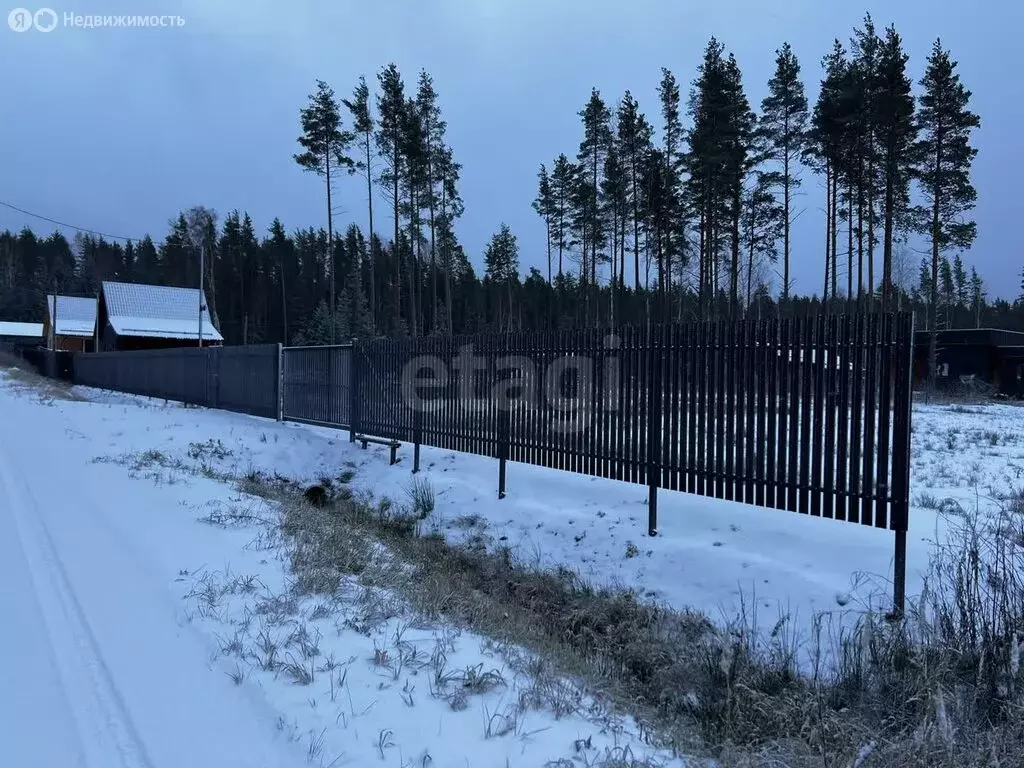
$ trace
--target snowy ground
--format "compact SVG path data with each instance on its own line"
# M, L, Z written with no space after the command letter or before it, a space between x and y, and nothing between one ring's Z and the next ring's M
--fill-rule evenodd
M769 615L763 619L774 624L780 609L805 626L813 613L861 611L871 600L883 607L889 599L894 537L890 531L666 491L659 492L659 537L646 537L646 487L513 463L508 464L507 498L497 500L497 460L423 447L421 467L438 495L432 525L452 540L508 546L524 561L544 566L566 565L597 584L629 587L676 607L692 607L714 618L736 616L741 598ZM129 396L80 390L101 403L101 426L94 431L98 452L114 453L153 449L195 466L201 462L188 456L189 443L220 439L228 453L222 459L203 457L220 471L241 473L253 470L311 481L349 466L355 470L354 486L374 496L405 501L411 484L411 445L399 450L400 464L389 467L386 448L372 446L365 452L350 444L345 432L162 404ZM918 406L913 417L911 533L908 538L908 592L913 595L927 566L933 540L943 535L943 513L953 500L969 509L996 510L1001 497L1024 486L1024 409L1010 405L972 406Z
M25 632L7 634L27 663L4 671L0 689L0 744L16 750L4 765L72 765L77 754L93 755L85 765L225 766L377 764L466 766L539 765L565 757L589 765L619 749L648 755L629 722L617 720L575 691L569 714L538 709L514 718L512 704L537 686L512 652L450 628L410 624L401 612L366 635L353 619L371 603L358 589L330 604L279 605L286 575L268 548L253 545L253 530L220 530L195 521L238 504L259 505L205 475L258 471L311 481L352 468L354 488L404 503L410 488L411 447L402 447L400 465L389 467L386 448L357 449L346 433L81 389L85 402L46 400L8 386L0 393L0 541L12 608ZM815 612L829 612L843 620L872 602L887 607L893 543L891 532L668 492L660 493L660 536L647 538L645 488L510 463L507 499L497 500L497 461L423 448L422 465L438 497L430 524L451 539L511 548L525 562L573 567L594 583L636 588L651 598L729 620L744 602L772 625L782 611L801 629ZM1024 486L1024 412L1013 406L918 406L914 413L911 530L908 543L908 591L914 595L945 516L960 505L992 512L1007 493ZM435 686L438 658L453 680L475 680L464 711ZM131 470L119 464L148 451L161 460ZM95 735L99 721L114 724L115 740L104 744ZM270 648L287 660L272 673L263 670ZM36 724L41 711L52 712L44 734ZM7 691L32 692L17 703Z
M280 766L477 766L599 765L632 756L668 766L682 764L641 744L634 726L562 679L538 674L529 655L449 627L420 622L394 595L348 583L334 598L296 599L286 589L289 576L276 541L258 526L224 527L197 522L236 516L273 517L271 506L205 474L186 470L185 462L275 467L283 473L311 474L314 463L337 470L349 446L330 434L234 415L150 404L137 399L94 393L98 402L56 400L14 383L0 370L0 569L6 662L0 672L0 766L101 768L276 768Z

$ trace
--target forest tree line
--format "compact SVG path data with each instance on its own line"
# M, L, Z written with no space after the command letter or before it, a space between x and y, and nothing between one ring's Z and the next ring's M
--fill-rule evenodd
M921 315L918 327L993 325L1024 330L1024 301L988 300L981 278L963 259L976 237L971 135L980 124L950 53L937 40L922 69L916 94L901 37L892 26L879 32L868 15L847 44L836 39L822 61L821 89L814 105L807 100L800 62L788 43L781 46L759 110L749 104L738 60L713 38L686 96L672 71L661 70L656 120L650 121L629 91L611 106L596 87L581 110L581 140L575 152L541 165L534 207L546 231L546 252L528 259L543 266L522 272L517 236L503 223L486 247L478 275L455 232L465 207L459 192L460 173L432 77L422 70L411 88L393 63L379 70L374 89L361 77L346 99L321 80L298 113L301 129L294 161L324 182L325 225L288 232L278 218L260 233L247 213L234 211L222 217L202 206L180 212L161 243L149 237L125 242L83 232L69 242L62 234L0 233L0 319L39 320L45 292L93 295L101 279L197 286L202 254L211 314L228 342L327 343L379 335L398 336L635 323L653 320L805 313L828 309L914 307ZM820 292L808 297L793 294L793 223L807 209L801 189L810 175L818 177L823 206ZM336 227L336 184L352 174L366 182L365 220ZM919 265L912 255L923 242L928 252ZM383 215L372 206L376 197L386 202Z

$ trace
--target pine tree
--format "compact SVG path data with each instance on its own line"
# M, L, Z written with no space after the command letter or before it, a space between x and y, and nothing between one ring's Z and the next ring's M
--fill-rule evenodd
M825 174L826 189L825 268L825 285L830 286L832 299L838 295L838 262L839 190L844 168L848 130L844 109L846 105L845 90L849 74L849 66L845 49L839 40L834 40L832 51L821 61L825 72L815 107L807 144L807 158L816 172ZM825 299L830 291L826 289Z
M428 223L430 234L430 264L431 298L430 315L432 319L432 328L436 330L436 314L438 302L437 279L437 223L436 219L439 191L437 187L440 179L438 166L442 161L441 156L448 149L445 145L446 122L442 118L432 77L425 71L421 71L416 99L416 109L419 116L422 135L422 194L420 205L428 210Z
M552 226L552 246L558 252L558 275L562 276L564 272L563 260L565 251L570 247L572 237L571 228L573 192L576 186L576 168L565 154L560 154L554 163L550 181L553 207Z
M589 258L585 252L580 275L590 289L585 294L585 315L590 316L587 310L597 284L597 266L599 258L599 249L605 245L607 234L601 211L601 189L605 162L612 143L612 134L610 126L610 113L598 90L594 88L586 105L579 113L583 121L584 136L579 146L578 157L580 171L579 182L581 223L590 247Z
M552 220L555 214L555 207L550 178L546 166L542 163L538 175L538 194L532 204L533 209L544 219L546 235L547 267L547 279L550 284L552 280Z
M929 375L933 384L937 362L937 327L938 281L942 252L951 247L968 249L976 238L976 223L963 217L975 206L976 192L970 178L971 165L977 151L970 143L971 132L980 125L980 118L969 109L971 92L964 87L956 70L957 64L937 39L928 60L925 73L921 81L923 92L919 98L917 121L921 136L916 146L918 165L916 174L924 197L928 204L917 209L922 231L928 236L931 246L931 299L929 303L929 327L931 331Z
M604 217L610 222L611 240L610 318L611 326L615 325L616 299L621 288L624 288L624 254L620 257L620 250L624 251L625 218L627 207L627 187L625 173L621 163L616 145L611 143L605 161L601 189Z
M858 271L858 296L870 300L874 292L874 265L877 174L878 157L877 136L878 122L876 92L878 80L880 40L870 14L866 14L861 28L855 29L851 45L853 59L850 70L850 97L853 103L850 111L853 155L851 172L855 180L856 200ZM865 286L865 262L867 269Z
M663 182L666 186L664 191L665 219L662 230L663 244L659 266L659 290L664 298L671 291L673 267L679 262L677 271L681 272L686 251L685 234L685 215L682 202L681 176L685 161L683 146L684 134L680 117L680 90L675 77L671 71L663 67L658 92L661 107L664 169Z
M361 76L350 100L342 100L353 118L353 131L358 135L362 157L352 165L351 171L358 171L364 175L367 183L368 223L368 235L372 238L374 233L373 212L373 157L371 146L375 125L370 110L370 93L365 76ZM371 335L376 333L376 302L375 287L376 283L374 258L371 253L369 260L369 306Z
M644 161L651 147L652 131L645 117L639 110L639 104L627 90L617 111L617 146L625 177L629 216L632 223L634 270L634 291L640 291L640 239L641 219L640 215L641 195L640 184Z
M913 146L917 135L914 120L914 100L911 90L911 82L906 73L907 55L903 52L901 38L893 27L889 27L878 51L877 75L872 89L874 129L880 151L881 181L884 195L883 206L883 259L882 306L887 309L892 289L893 243L898 230L906 227L909 204L909 189L913 163Z
M778 260L778 244L783 234L785 215L784 206L779 202L774 191L778 181L769 174L757 173L753 184L745 192L743 204L744 209L743 222L743 243L747 252L745 297L747 309L751 306L755 284L755 274L765 261L773 263Z
M791 253L792 199L794 191L800 187L799 159L805 150L807 138L808 104L800 74L800 65L788 41L776 53L776 70L768 83L769 93L762 101L760 125L767 144L768 159L781 168L779 182L782 189L783 205L783 274L782 301L788 301L791 285L790 269L791 263Z
M727 191L726 204L730 219L731 251L730 282L730 312L739 312L739 283L741 264L741 226L743 207L743 191L747 176L760 160L753 145L756 131L756 120L743 89L741 72L734 56L730 54L726 63L725 76L725 97L727 121L724 136L728 161L726 165L727 179Z
M408 221L408 254L410 267L409 294L410 332L413 337L420 335L424 319L422 309L421 293L423 288L420 270L423 236L422 232L421 203L425 189L427 173L426 146L423 122L415 100L410 98L405 104L402 149L406 171L406 198L402 205Z
M717 304L720 268L724 263L728 266L731 307L737 308L738 297L744 181L751 168L751 144L754 134L755 119L743 90L739 68L733 56L724 57L724 46L712 37L705 50L704 58L690 94L689 111L693 121L688 159L690 199L700 219L700 260L699 301L702 314L707 315Z
M440 179L440 212L439 223L441 244L440 249L445 282L446 330L448 334L454 333L453 301L453 276L461 249L454 235L454 223L464 212L463 202L457 189L461 166L454 161L452 150L446 147L438 156L437 172Z
M393 213L393 237L392 246L395 256L394 304L396 308L401 306L401 255L400 242L401 184L406 173L404 158L404 142L407 123L405 115L406 103L403 81L396 65L391 63L377 74L380 91L377 97L377 111L378 117L375 141L383 161L379 183L390 188ZM414 284L410 276L410 285ZM410 323L415 321L410 317Z
M299 112L303 132L298 141L305 151L294 156L295 161L305 170L326 178L326 189L328 238L328 252L330 259L330 281L331 311L333 311L335 298L335 272L333 262L333 210L331 201L332 189L332 169L337 166L350 167L352 162L345 152L353 139L353 135L343 130L339 105L333 91L324 80L316 80L316 93L310 94L308 105Z

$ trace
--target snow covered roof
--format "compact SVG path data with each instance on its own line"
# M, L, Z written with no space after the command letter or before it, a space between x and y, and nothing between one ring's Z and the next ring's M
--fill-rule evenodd
M134 284L103 281L103 291L110 325L119 336L127 336L184 339L193 339L199 336L199 323L200 291L196 288L188 288ZM213 325L208 310L203 308L202 337L204 341L223 341L223 337Z
M39 323L33 323L11 322L0 321L0 337L13 337L42 339L43 333L43 324Z
M56 335L61 336L86 337L92 337L95 332L96 312L97 302L95 298L89 297L56 296ZM55 295L47 295L46 300L47 317L52 324Z

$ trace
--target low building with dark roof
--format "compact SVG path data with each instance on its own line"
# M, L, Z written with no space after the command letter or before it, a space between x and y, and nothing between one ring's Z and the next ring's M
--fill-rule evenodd
M936 385L941 390L984 393L1014 398L1024 398L1024 332L984 328L940 330L937 335ZM914 372L915 384L922 385L928 380L930 331L917 331L915 338L915 359Z
M37 347L43 342L43 323L32 323L0 321L0 352L14 353L24 349Z

